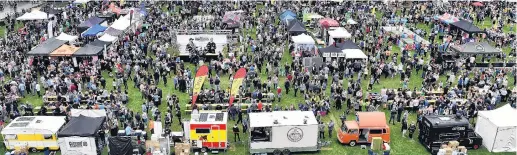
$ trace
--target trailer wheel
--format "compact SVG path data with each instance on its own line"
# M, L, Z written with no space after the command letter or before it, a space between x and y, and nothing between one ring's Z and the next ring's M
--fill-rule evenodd
M290 150L289 149L285 149L284 151L283 149L283 155L290 155Z
M351 146L355 146L356 145L356 141L350 141L349 145Z
M37 152L37 149L33 147L34 148L30 148L29 151L32 152Z
M203 152L203 153L208 151L208 148L207 147L203 147L202 149L201 147L201 152Z
M282 153L279 149L275 149L273 152L274 155L281 155Z

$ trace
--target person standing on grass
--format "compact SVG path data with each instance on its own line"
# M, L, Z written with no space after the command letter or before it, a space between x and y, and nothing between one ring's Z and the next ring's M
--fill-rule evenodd
M277 92L278 102L282 101L281 100L282 93L282 89L279 87L277 87Z
M238 127L237 124L238 123L234 124L233 129L234 137L234 141L237 142L237 138L240 142L241 140L239 135L239 131L240 132Z
M335 125L333 121L331 120L328 125L328 134L330 139L332 137L332 133L334 126Z
M392 105L392 108L390 114L390 118L388 123L393 123L391 124L395 125L395 120L396 122L395 118L397 113L397 109L398 107L394 105Z
M323 124L324 123L320 121L318 128L319 126L319 135L320 139L325 139L325 135L324 137L325 133L324 134L325 125Z

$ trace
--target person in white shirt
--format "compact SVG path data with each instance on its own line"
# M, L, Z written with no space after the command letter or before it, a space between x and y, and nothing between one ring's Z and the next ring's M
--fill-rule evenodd
M38 97L41 97L40 89L41 91L40 85L38 82L35 86L35 90L37 93Z

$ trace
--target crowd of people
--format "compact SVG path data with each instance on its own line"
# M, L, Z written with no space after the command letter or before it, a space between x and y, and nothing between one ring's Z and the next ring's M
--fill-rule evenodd
M302 3L278 2L274 4L267 2L260 6L254 2L202 2L178 2L147 5L149 12L142 22L150 26L130 30L107 48L107 55L97 60L88 59L75 66L71 58L28 57L25 53L50 37L46 32L47 23L39 21L23 21L23 28L17 27L20 22L13 20L22 13L16 13L6 18L6 37L0 41L0 81L2 85L0 100L3 106L2 122L23 115L37 108L21 101L32 96L43 99L44 104L36 114L43 115L69 115L70 108L106 109L110 118L105 128L116 132L121 125L128 135L135 130L146 130L150 120L165 121L167 128L173 126L173 116L177 116L180 126L185 103L180 103L179 94L163 94L164 89L173 89L173 92L191 94L195 72L189 66L197 68L199 64L191 64L169 51L176 47L175 30L221 30L229 26L221 21L226 11L241 10L240 32L232 32L239 36L234 43L228 44L225 52L233 55L221 55L213 59L204 59L209 69L208 85L204 86L198 101L202 106L193 106L191 110L212 110L211 103L228 103L229 88L221 87L224 80L232 83L233 74L240 68L245 68L248 72L238 95L246 98L238 101L251 104L246 112L289 110L313 111L319 121L327 114L333 112L346 116L358 111L376 111L387 109L390 113L390 123L402 122L402 128L414 130L414 123L408 125L408 113L416 113L419 117L431 114L461 114L474 119L478 110L491 110L503 103L515 104L517 95L512 89L516 82L517 68L499 68L473 69L469 68L480 56L460 58L450 67L436 61L445 51L442 47L449 43L438 39L451 37L456 44L465 43L463 39L443 32L446 26L439 21L431 19L436 15L447 13L480 23L492 18L495 28L487 28L487 36L475 35L476 40L485 40L495 44L500 50L508 46L511 50L510 55L500 56L504 60L511 55L515 56L515 36L503 32L503 27L510 24L510 19L516 17L511 12L510 5L505 2L486 3L487 7L477 9L465 2L452 2L447 6L424 2L411 4L397 3L387 5L380 3L373 4L344 2L339 6L334 2L311 2L313 6L308 10L336 20L346 19L345 15L348 11L358 24L346 27L352 35L352 40L362 48L369 59L356 61L335 60L310 68L304 66L301 58L287 54L293 45L283 24L278 22L278 14L286 10L302 12ZM63 9L69 16L65 17L57 16L54 37L62 31L75 36L80 34L75 25L95 14L107 10L102 2L91 2L83 6L67 6ZM411 26L430 41L429 45L419 45L413 50L402 48L400 52L395 52L401 37L385 31L381 28L388 25L397 26L404 25ZM237 116L243 132L247 132L247 122L237 103L227 109L232 119ZM399 87L378 89L394 78L401 78ZM144 103L132 103L135 92L128 91L130 87L138 89ZM302 98L304 102L281 104L287 95ZM328 130L330 138L334 127L334 121L320 125L320 131ZM197 20L192 17L199 14L214 15L213 20ZM394 23L389 21L394 18L406 18L408 23ZM127 104L139 104L140 109L129 109ZM167 110L157 108L163 102L167 102ZM125 7L140 7L138 3L128 3ZM93 38L82 38L77 42L87 42ZM415 26L427 26L430 31ZM374 10L383 14L369 13ZM107 88L109 82L113 88Z

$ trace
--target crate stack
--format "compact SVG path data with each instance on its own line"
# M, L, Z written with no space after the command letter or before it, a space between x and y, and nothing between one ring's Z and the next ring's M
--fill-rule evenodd
M448 145L444 144L442 145L440 151L439 149L438 155L454 155L452 154L461 155L465 155L467 154L467 150L465 146L459 146L459 142L457 141L450 141L449 140Z
M175 147L175 155L189 155L190 153L190 148L191 148L190 144L186 143L176 143L174 149Z

